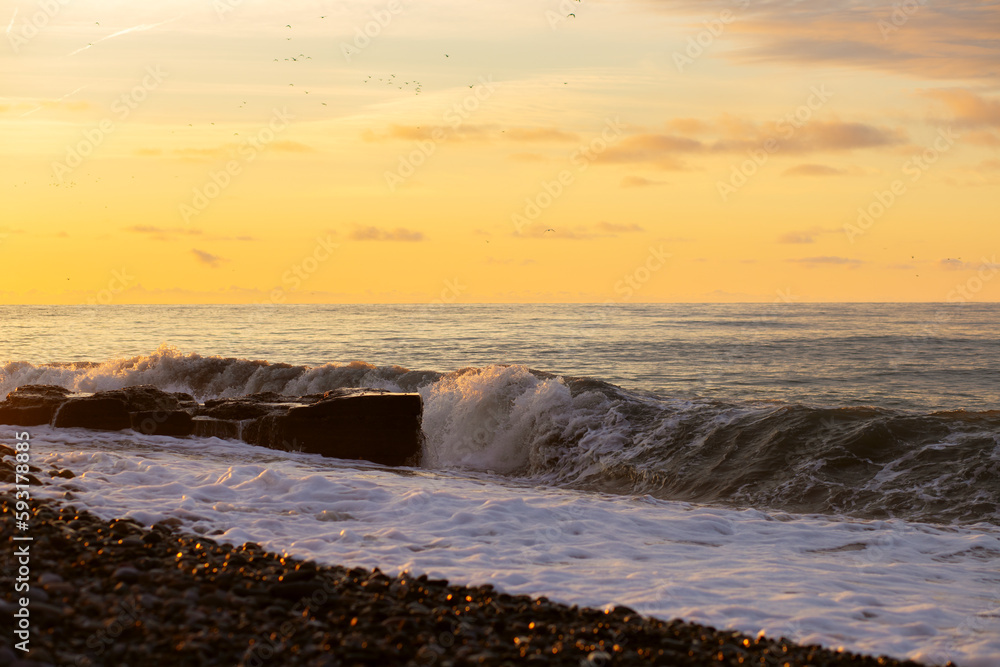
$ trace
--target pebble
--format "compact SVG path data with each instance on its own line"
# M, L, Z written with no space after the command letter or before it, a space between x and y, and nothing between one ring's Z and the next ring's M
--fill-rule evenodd
M604 610L566 606L541 598L508 595L489 586L465 587L406 573L392 577L378 570L326 566L264 552L258 545L222 546L204 536L188 535L165 521L146 529L130 521L106 521L64 502L33 498L31 528L31 664L89 665L307 665L311 666L398 665L413 667L457 665L501 666L530 664L599 667L642 665L775 665L827 667L919 667L917 663L796 645L788 640L746 636L678 620L665 621L643 616L625 606ZM0 572L0 614L12 613L13 572ZM0 539L9 544L15 522L0 521ZM15 501L9 493L0 495L4 514L12 513ZM12 664L10 651L0 643L0 664Z

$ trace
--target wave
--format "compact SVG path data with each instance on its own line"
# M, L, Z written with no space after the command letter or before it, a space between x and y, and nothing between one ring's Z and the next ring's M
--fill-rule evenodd
M869 407L837 407L676 399L629 391L594 378L560 376L515 365L492 365L446 373L356 362L313 367L186 354L164 345L151 354L96 363L31 364L13 361L0 368L0 397L22 384L55 384L84 393L144 384L191 393L201 400L269 391L290 395L313 394L347 386L421 392L424 400L424 466L437 469L468 469L592 491L805 513L828 513L867 518L894 518L940 523L1000 523L1000 411L915 413Z

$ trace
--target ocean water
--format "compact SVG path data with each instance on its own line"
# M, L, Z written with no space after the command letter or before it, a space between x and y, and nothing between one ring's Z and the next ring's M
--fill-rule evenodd
M424 398L424 449L421 467L401 469L267 450L217 439L156 437L31 428L35 461L69 467L83 475L50 488L107 517L127 515L149 523L166 518L226 542L257 541L269 549L329 562L411 570L584 605L624 604L645 612L864 652L971 665L1000 665L1000 304L627 305L243 306L0 307L0 398L18 385L47 382L86 392L145 383L205 399L263 391L303 394L356 385L419 392ZM12 438L13 428L0 427L0 441Z

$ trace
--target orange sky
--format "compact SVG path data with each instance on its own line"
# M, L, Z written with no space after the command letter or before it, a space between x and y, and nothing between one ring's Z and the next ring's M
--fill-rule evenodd
M725 2L682 0L474 3L448 1L316 2L289 10L286 3L245 0L62 3L8 2L0 97L0 255L4 268L0 303L574 302L1000 300L1000 90L1000 3Z

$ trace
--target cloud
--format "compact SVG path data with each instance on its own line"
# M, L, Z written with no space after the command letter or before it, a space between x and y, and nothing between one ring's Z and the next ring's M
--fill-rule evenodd
M391 140L420 141L435 141L446 140L450 142L473 141L487 141L499 132L499 127L495 125L479 125L466 123L456 127L444 125L405 126L391 123L385 133L378 133L369 129L362 132L361 139L367 142L377 142Z
M203 235L202 230L194 228L180 227L161 227L150 225L135 225L125 228L125 231L147 235L158 241L172 241L181 236L198 236ZM206 240L219 241L236 241L243 242L256 241L257 239L249 235L227 236L214 235L206 238Z
M378 133L370 129L363 131L361 136L364 141L373 142L392 140L421 141L435 141L446 140L450 142L475 141L479 142L500 139L525 143L558 142L577 142L580 138L578 134L551 127L523 127L503 128L496 124L480 124L464 123L459 126L439 125L405 126L391 123L385 132Z
M689 168L682 158L694 155L725 154L742 154L749 150L761 150L769 142L777 142L782 153L802 154L876 148L906 144L907 136L903 129L857 122L811 120L797 129L784 122L772 122L760 123L726 114L711 121L700 121L695 124L684 118L682 125L696 125L699 138L663 133L642 133L625 137L616 145L598 156L595 161L606 163L643 163L655 165L663 169L677 170ZM676 124L669 120L667 125L672 127Z
M848 174L847 170L837 168L821 164L799 164L784 171L783 176L827 176Z
M197 249L193 248L192 251L198 261L212 268L218 268L218 266L228 260L219 256Z
M676 158L678 154L700 153L707 150L707 146L701 141L677 135L643 133L625 137L615 146L608 149L597 157L596 161L603 163L652 163L664 169L683 169L685 164Z
M839 234L841 230L835 228L831 229L824 228L820 226L814 226L806 230L800 230L790 231L780 236L778 240L779 243L802 244L810 244L816 242L816 237L825 234Z
M789 232L779 237L779 243L802 244L810 244L815 242L815 236L809 232Z
M833 256L820 256L814 257L791 259L785 260L794 263L799 263L812 268L823 266L846 266L850 268L857 268L866 262L856 259Z
M645 231L644 228L637 224L633 223L625 224L602 221L596 224L597 229L611 234L628 233L640 232Z
M644 177L630 175L623 177L620 186L624 188L643 187L650 187L662 185L666 185L667 181L649 179Z
M580 139L578 134L564 131L554 128L511 128L505 131L506 138L510 140L526 142L542 142L546 141L567 142L576 142Z
M968 2L963 0L905 3L860 3L855 0L833 0L805 3L782 0L754 0L746 6L742 2L735 6L731 0L650 0L651 5L674 16L688 14L691 18L691 31L703 30L702 20L724 10L732 11L734 19L726 28L726 40L734 42L736 46L722 53L733 60L744 63L775 62L813 68L820 65L894 72L926 79L995 80L1000 74L1000 15L995 2Z
M517 238L528 239L559 240L588 240L601 236L584 225L578 225L574 227L569 227L562 225L555 227L547 227L541 224L535 224L519 231L516 231L511 235Z
M990 127L1000 127L1000 100L987 98L964 89L951 88L922 91L923 95L942 103L953 115L952 122L961 127L977 128Z
M634 223L615 223L602 221L592 226L584 225L547 227L541 224L535 224L512 234L514 237L526 239L565 240L588 240L598 238L616 237L621 234L643 232L644 228Z
M149 235L154 239L160 241L167 241L172 240L178 236L192 236L201 235L202 231L194 228L176 227L168 228L149 225L135 225L125 228L125 231L136 233Z
M1000 134L991 132L986 130L981 131L972 131L962 135L963 143L970 145L986 146L994 148L1000 148Z
M373 226L362 227L358 226L350 232L348 238L357 241L376 241L399 242L419 242L427 240L422 232L399 227L391 230L384 229Z

